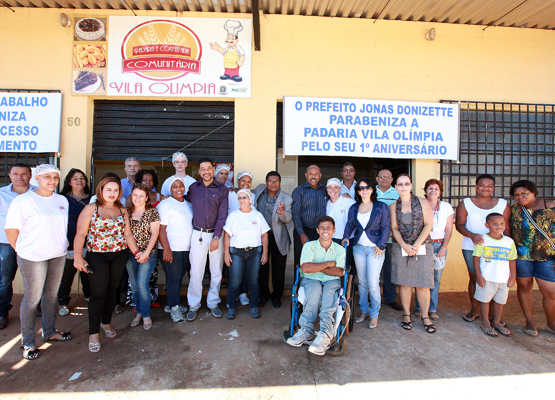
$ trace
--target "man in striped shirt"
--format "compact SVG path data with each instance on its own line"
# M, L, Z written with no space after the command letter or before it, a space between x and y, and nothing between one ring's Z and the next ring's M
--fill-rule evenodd
M293 237L294 239L294 255L295 265L299 265L302 248L307 241L312 240L316 240L320 237L316 231L319 218L326 215L326 208L328 197L327 190L320 182L322 174L319 167L315 165L310 165L305 172L306 182L294 189L292 195L293 201L292 208L294 227Z

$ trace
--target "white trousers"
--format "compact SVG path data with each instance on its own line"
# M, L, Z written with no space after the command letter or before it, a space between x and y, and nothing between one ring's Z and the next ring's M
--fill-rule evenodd
M209 265L211 277L209 290L207 298L207 305L210 309L218 306L221 300L219 294L222 277L222 263L224 251L223 248L223 235L220 239L218 249L212 252L210 250L210 244L214 233L206 233L193 230L191 241L190 255L191 273L187 296L190 310L197 310L201 307L202 291L203 288L202 283L204 275L207 257L209 257Z

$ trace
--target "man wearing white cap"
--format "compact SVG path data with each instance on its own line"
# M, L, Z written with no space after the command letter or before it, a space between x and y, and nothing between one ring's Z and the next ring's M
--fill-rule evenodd
M217 42L209 44L212 51L215 50L224 56L224 75L220 76L220 80L231 80L235 82L240 82L243 80L239 75L239 70L243 65L246 55L245 51L238 45L238 33L243 30L243 27L239 21L233 20L227 20L224 26L227 32L225 43L228 45L223 49Z
M172 162L176 172L174 175L166 179L163 184L161 190L161 194L164 196L171 196L170 185L174 177L178 178L184 183L185 189L185 194L187 194L190 185L195 182L195 179L187 175L186 170L188 163L188 159L186 155L182 152L175 152L172 156Z
M6 219L6 215L12 201L20 195L29 191L36 189L36 186L29 184L32 176L31 168L26 164L18 163L11 166L9 172L9 176L12 183L10 185L0 188L0 329L4 329L8 323L8 312L12 308L11 301L13 293L12 283L16 274L17 268L16 254L14 249L9 243L4 230Z

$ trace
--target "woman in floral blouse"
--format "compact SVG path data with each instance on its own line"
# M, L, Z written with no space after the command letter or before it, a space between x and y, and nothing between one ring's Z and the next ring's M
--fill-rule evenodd
M143 328L147 330L151 329L152 325L150 314L151 302L149 290L149 278L157 263L157 244L160 226L160 217L158 211L151 205L149 193L150 189L146 185L136 184L133 188L131 195L131 199L132 203L128 210L130 217L131 230L138 247L138 252L135 256L130 254L127 264L127 269L133 293L133 297L137 313L136 317L131 321L131 327L137 327L143 319Z
M139 256L139 252L132 233L127 212L120 202L121 182L112 176L101 180L96 189L96 201L86 206L79 216L74 244L75 255L74 260L74 267L81 271L88 272L91 292L91 297L88 305L89 319L89 351L94 352L100 351L99 331L102 327L107 338L114 338L117 334L110 324L116 301L116 294L128 257L129 249L134 255ZM86 240L87 253L85 259L82 258L82 250Z

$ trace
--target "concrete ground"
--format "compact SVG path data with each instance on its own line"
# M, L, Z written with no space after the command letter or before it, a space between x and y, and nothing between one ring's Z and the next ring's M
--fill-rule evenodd
M95 354L88 352L88 323L86 305L83 297L71 303L72 315L58 318L57 329L72 332L74 340L64 343L36 341L42 350L39 360L23 361L20 350L20 330L17 310L22 296L16 294L9 326L0 332L0 398L5 399L31 399L69 396L83 398L144 398L161 397L197 399L334 399L356 394L368 397L382 394L391 398L437 398L442 395L457 398L486 395L503 399L538 395L552 399L555 374L555 335L546 332L540 293L534 293L536 318L540 336L533 338L523 332L523 319L515 293L511 292L504 318L513 333L512 337L489 338L480 329L479 320L469 324L461 319L469 300L466 293L441 293L437 334L427 334L419 320L413 316L414 330L406 331L400 328L401 313L386 306L382 307L378 329L368 330L367 324L357 325L347 338L348 348L345 357L317 356L307 353L307 347L293 348L284 344L280 336L280 328L287 323L290 314L287 301L279 310L266 304L259 320L251 319L247 307L239 307L235 321L213 318L205 307L201 308L197 321L174 324L162 308L153 309L153 328L149 331L128 326L135 313L128 306L123 314L113 316L113 327L119 332L115 340L101 337L102 351ZM81 373L75 380L70 379L75 373ZM38 333L41 319L36 319Z

